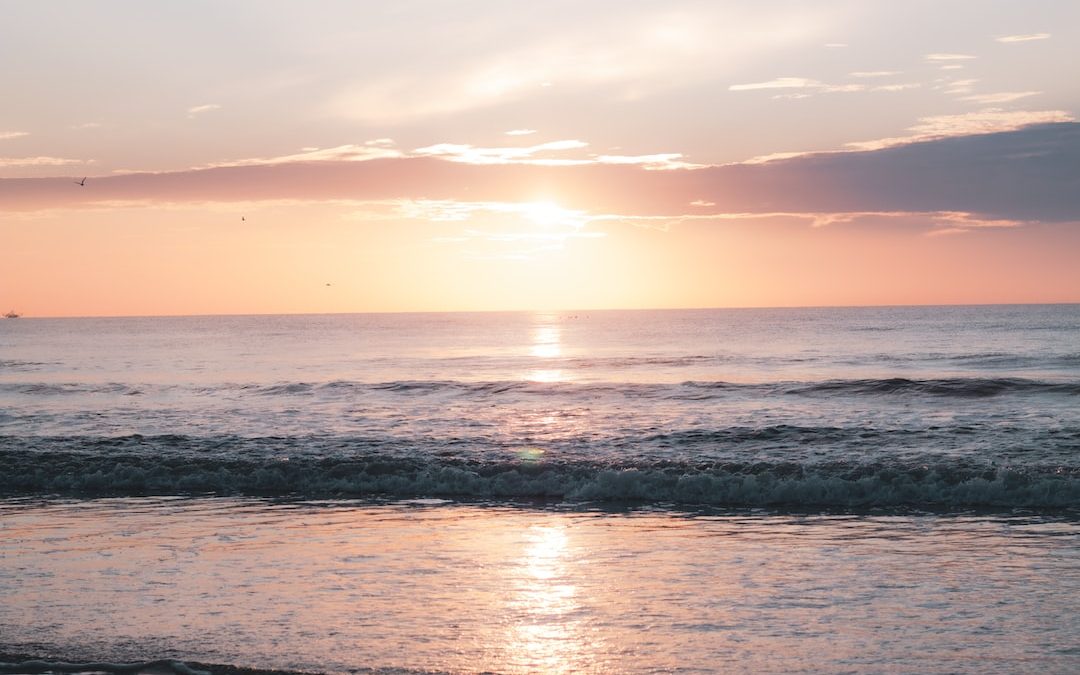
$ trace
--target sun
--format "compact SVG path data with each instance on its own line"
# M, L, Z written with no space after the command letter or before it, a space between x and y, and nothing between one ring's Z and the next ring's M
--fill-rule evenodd
M563 208L550 201L539 201L522 204L521 212L531 222L542 227L571 226L578 229L584 224L581 212Z

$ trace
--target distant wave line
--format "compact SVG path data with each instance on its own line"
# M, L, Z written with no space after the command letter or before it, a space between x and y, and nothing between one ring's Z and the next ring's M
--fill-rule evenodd
M823 396L832 395L859 396L920 395L961 398L982 398L1009 394L1080 395L1080 381L1047 381L1014 377L992 378L968 377L922 379L894 378L840 379L746 383L723 381L689 381L673 384L660 384L625 382L541 382L526 380L467 381L463 380L398 380L379 382L340 380L325 382L284 382L268 384L240 384L236 383L179 385L159 385L112 382L102 383L0 382L0 392L28 396L56 396L94 393L138 396L150 391L188 389L201 394L232 391L260 396L293 396L361 394L385 394L411 396L446 394L468 397L494 397L513 394L542 396L559 395L600 394L678 399L701 399L735 394Z

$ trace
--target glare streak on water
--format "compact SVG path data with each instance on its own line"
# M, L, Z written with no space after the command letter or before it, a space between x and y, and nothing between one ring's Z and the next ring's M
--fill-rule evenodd
M1032 516L829 515L638 510L600 511L416 502L385 504L131 499L47 503L12 500L0 504L0 633L8 646L49 643L80 653L130 659L153 653L212 662L344 672L363 667L526 673L882 671L1008 673L1028 670L1037 662L1045 672L1065 672L1076 664L1075 646L1080 637L1074 602L1080 590L1080 531L1075 520Z

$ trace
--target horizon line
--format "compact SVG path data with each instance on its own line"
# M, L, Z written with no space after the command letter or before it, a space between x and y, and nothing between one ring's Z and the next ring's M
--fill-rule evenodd
M144 314L30 315L21 312L17 319L134 319L167 318L252 317L346 316L351 315L466 314L549 314L553 313L578 314L585 312L643 312L769 310L851 309L901 309L924 308L1069 306L1080 305L1080 300L1073 301L1043 302L906 303L890 304L812 305L701 306L683 307L616 307L594 308L481 309L469 310L398 310L319 312L257 312L237 313L233 312L178 314Z

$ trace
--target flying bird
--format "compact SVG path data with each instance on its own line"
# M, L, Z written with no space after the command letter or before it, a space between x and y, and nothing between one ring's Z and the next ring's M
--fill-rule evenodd
M86 177L84 177L79 181L72 181L76 184L83 186L85 185Z

